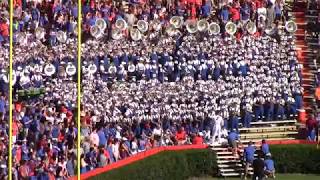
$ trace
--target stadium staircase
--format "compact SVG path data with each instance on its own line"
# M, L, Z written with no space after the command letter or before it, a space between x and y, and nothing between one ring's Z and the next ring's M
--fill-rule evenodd
M239 128L241 143L238 150L238 154L242 155L244 149L250 141L254 142L255 144L259 144L262 139L271 140L290 140L295 139L298 133L297 128L297 122L294 118L293 120L275 121L267 121L253 122L251 123L252 127L250 128ZM216 145L211 148L217 153L217 162L219 171L219 175L223 177L233 177L231 176L239 177L243 177L245 170L245 165L242 156L237 155L233 155L232 150L226 145ZM248 175L252 175L252 169L250 166Z
M307 9L307 1L296 1L293 6L292 16L297 24L298 28L295 34L296 38L296 44L298 53L298 57L299 63L303 64L302 77L302 84L304 88L303 101L303 109L299 112L303 111L306 112L307 118L314 112L316 103L315 102L314 94L315 90L314 84L315 80L315 74L317 71L317 67L315 59L316 54L315 50L319 47L317 43L317 39L313 38L306 30L306 25L308 21L314 21L316 17L312 15L316 12ZM305 122L300 122L303 123Z
M261 122L252 122L252 128L239 128L241 144L238 150L238 155L233 155L232 150L226 145L218 145L211 147L216 153L219 172L220 176L225 177L243 177L245 169L243 158L241 155L244 149L250 141L257 143L263 139L270 140L285 140L296 139L299 133L298 130L305 127L305 119L299 122L298 123L295 117L289 117L293 120ZM317 71L317 66L315 60L316 55L315 50L320 48L317 43L317 39L312 38L305 29L308 21L314 20L315 16L311 16L314 12L307 10L307 2L298 0L300 1L288 2L290 10L289 16L293 18L297 24L298 29L295 34L296 38L296 43L299 63L303 64L302 77L302 84L304 88L303 101L303 109L300 109L299 112L306 112L307 118L314 112L315 106L314 95L315 89L314 85L315 79L315 74ZM248 175L252 174L252 169L250 166Z

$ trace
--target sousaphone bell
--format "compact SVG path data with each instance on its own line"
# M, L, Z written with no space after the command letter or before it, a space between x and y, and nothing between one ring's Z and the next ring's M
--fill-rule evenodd
M60 30L60 31L57 32L57 40L61 43L65 43L67 39L67 35L66 32Z
M45 65L44 69L44 73L48 76L53 76L51 75L55 74L56 70L55 66L53 64L49 63L50 64Z
M98 39L102 37L103 33L103 32L98 25L95 25L90 28L90 33L94 38Z
M76 69L75 65L70 62L69 62L66 67L66 73L68 76L72 76L76 74Z
M297 27L296 23L292 20L290 20L286 22L285 27L286 31L290 33L292 33L296 32L297 28Z
M148 26L149 28L148 23L149 22L142 20L140 20L137 22L137 26L138 30L142 32L143 33L144 33L148 31Z
M203 32L208 30L209 26L209 23L206 19L202 19L198 21L197 24L198 31Z
M208 29L209 35L216 35L220 33L220 27L218 23L214 22L212 22L211 24L210 22Z
M141 32L136 28L131 28L130 31L130 36L132 40L137 41L141 39L142 37Z
M35 30L35 35L36 39L40 40L44 38L45 34L45 29L41 27L37 27Z
M256 33L257 29L255 23L251 21L248 21L247 25L246 23L246 29L248 33L252 35L252 34Z
M234 23L230 21L225 25L225 30L228 34L232 36L233 35L236 33L237 29L237 25Z
M187 21L186 22L186 27L187 31L191 34L196 33L198 31L197 22L196 20L189 20Z
M118 19L117 21L116 19L115 26L116 28L122 31L127 29L127 24L125 20L123 19Z
M181 28L183 24L184 20L183 22L183 17L181 16L173 16L170 20L170 24L174 26L176 28Z

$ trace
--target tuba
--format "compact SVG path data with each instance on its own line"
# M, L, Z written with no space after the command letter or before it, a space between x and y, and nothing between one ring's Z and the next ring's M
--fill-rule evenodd
M137 29L143 33L147 32L148 30L148 22L143 20L139 20L137 23Z
M117 71L117 70L116 66L112 65L111 65L108 70L108 73L112 75L114 75Z
M97 66L96 65L92 63L93 64L91 64L88 66L88 70L89 74L95 74L97 71Z
M181 28L183 24L183 17L181 16L173 16L170 20L170 24L174 26L176 28Z
M130 31L130 35L132 39L132 40L137 41L141 39L142 37L141 33L138 29L134 28L131 28Z
M117 21L116 19L115 26L116 28L122 31L126 29L127 29L127 24L125 20L123 19L118 19Z
M66 67L66 74L70 76L72 76L76 74L76 69L75 65L70 62L69 62L67 66Z
M225 25L225 31L230 35L234 35L236 33L237 29L237 25L234 23L230 21Z
M297 29L297 26L295 22L291 20L290 20L286 22L285 27L286 31L290 33L294 33Z
M98 39L102 37L103 33L101 32L103 32L98 25L95 25L90 28L90 33L94 38Z
M186 27L188 32L191 34L196 33L198 31L197 22L198 21L192 20L188 20L186 23Z
M246 29L248 33L252 35L252 34L256 33L257 29L255 23L251 21L248 21L247 25L246 23Z
M210 24L208 28L209 34L210 35L216 35L220 33L220 27L218 23L214 22L210 23Z
M115 29L112 29L111 35L114 40L118 40L122 38L123 35L121 30L117 28L113 28Z
M275 34L276 32L276 26L277 25L273 24L271 26L266 28L265 31L266 34L270 36Z
M16 42L20 44L21 45L25 44L25 42L27 38L27 34L24 32L18 32L16 36Z
M197 27L198 31L203 32L208 30L209 26L209 24L207 20L206 19L202 19L197 22Z
M35 35L36 39L40 40L44 38L45 34L45 29L41 27L37 27L35 30Z
M54 65L50 63L46 65L45 65L44 69L44 73L48 76L52 76L55 72L56 70Z
M173 25L171 25L166 29L166 33L169 34L167 35L171 37L175 35L176 29Z
M106 29L107 25L104 19L102 18L98 18L95 23L95 26L99 27L99 28L103 33L105 29Z
M60 30L60 31L57 32L57 40L61 43L65 43L67 39L67 35L66 32Z

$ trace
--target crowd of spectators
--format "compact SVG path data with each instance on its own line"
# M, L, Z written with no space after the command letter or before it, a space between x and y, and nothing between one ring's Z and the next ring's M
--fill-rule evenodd
M301 67L297 62L295 51L294 37L287 32L278 30L278 39L268 36L263 32L267 28L274 25L285 16L284 4L280 1L202 1L113 1L83 1L82 17L83 15L82 33L85 40L82 45L82 95L81 120L81 173L109 164L152 147L181 144L224 143L228 138L228 131L238 131L238 121L245 127L250 127L251 121L284 119L295 116L301 106L303 89L300 85ZM16 1L14 3L14 59L15 81L14 85L13 152L13 174L15 179L66 178L75 175L76 144L77 132L75 117L77 112L76 101L76 70L69 74L67 67L77 67L76 24L78 16L78 9L76 1ZM185 20L206 18L219 23L222 27L229 20L239 24L247 22L250 18L257 25L258 33L253 36L249 35L240 24L236 38L230 37L222 31L221 35L210 36L206 33L188 34L184 28L180 29L182 33L171 37L163 33L150 29L141 41L131 41L130 39L110 40L110 33L116 20L120 18L125 19L129 26L135 24L137 20L143 19L149 22L159 20L165 32L170 19L174 15L183 16ZM107 25L105 39L97 40L91 37L90 29L95 23L97 18L103 18ZM66 33L66 43L59 42L58 34L62 31ZM34 94L23 96L19 92L31 89ZM44 35L36 37L39 27L44 29ZM3 43L7 42L6 32L2 30ZM56 72L48 71L51 64ZM46 90L41 94L34 90ZM1 62L2 67L6 67L5 61ZM8 96L2 96L3 102Z
M9 119L8 116L9 113L8 96L9 93L7 84L8 80L8 74L7 76L8 71L9 61L9 12L8 14L9 8L7 1L1 1L0 4L0 179L6 179L8 176L8 146L9 140L8 136L9 128L8 123Z

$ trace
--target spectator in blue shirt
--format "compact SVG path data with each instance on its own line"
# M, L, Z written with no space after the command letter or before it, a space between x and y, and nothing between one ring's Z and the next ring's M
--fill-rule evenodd
M316 132L315 128L311 128L313 129L309 132L308 139L310 141L316 141Z
M253 162L254 158L255 151L255 147L253 146L253 142L250 141L248 147L247 146L244 150L244 160L246 164L245 171L245 177L247 177L248 171L248 169Z
M269 177L272 176L270 177L275 178L275 172L274 161L272 160L270 155L266 156L266 158L264 162L265 164L265 175Z
M239 135L232 129L229 134L228 137L228 142L230 147L231 145L233 154L234 155L236 156L237 154L237 140L239 140Z
M221 11L220 14L220 16L223 22L227 22L229 19L229 11L227 6L224 6Z
M261 149L266 157L267 154L270 154L269 145L265 142L267 141L263 139L262 142Z

